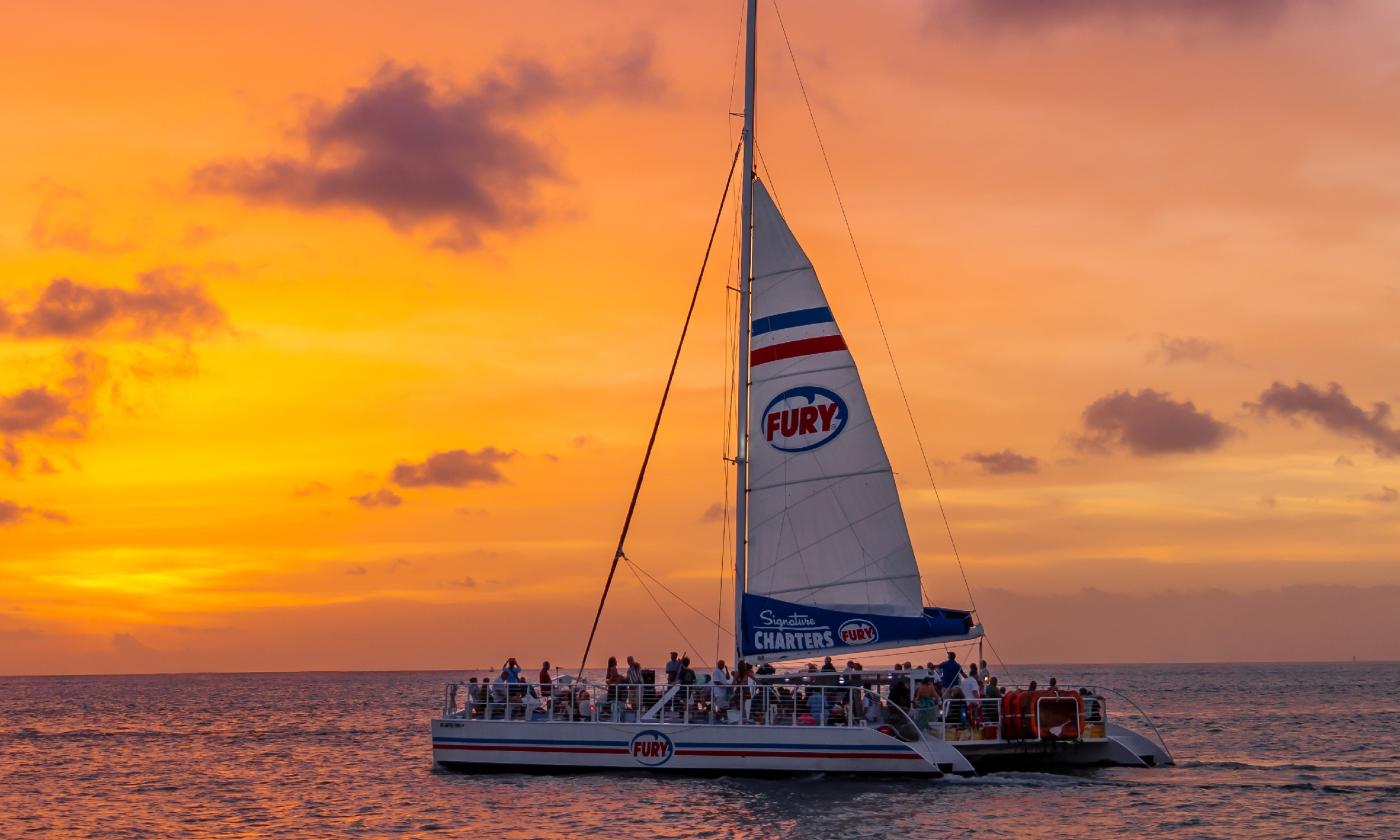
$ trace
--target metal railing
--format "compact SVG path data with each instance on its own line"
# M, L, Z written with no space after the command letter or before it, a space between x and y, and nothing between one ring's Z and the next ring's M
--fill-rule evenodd
M872 689L858 685L836 686L801 686L712 684L686 685L619 684L610 686L584 681L566 683L472 683L456 681L445 684L443 717L482 720L523 720L543 722L647 722L724 725L891 727L900 738L916 739L918 727L909 712Z
M763 683L756 685L710 684L682 685L624 684L606 685L584 680L562 683L447 682L444 692L443 716L461 719L612 723L624 722L729 725L890 727L898 738L916 740L920 732L948 741L1005 741L1001 698L930 698L914 700L911 708L890 700L887 683L834 685L813 682ZM1107 705L1100 694L1081 695L1085 710L1075 738L1092 741L1106 737Z

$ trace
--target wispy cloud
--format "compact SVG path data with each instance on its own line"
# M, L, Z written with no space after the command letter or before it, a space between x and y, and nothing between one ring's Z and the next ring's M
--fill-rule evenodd
M1031 456L1025 456L1008 449L997 452L971 452L964 455L962 459L979 465L986 474L995 475L1029 474L1038 472L1040 464L1038 458Z

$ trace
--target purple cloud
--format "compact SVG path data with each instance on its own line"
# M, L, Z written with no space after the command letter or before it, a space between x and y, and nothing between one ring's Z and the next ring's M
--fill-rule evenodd
M1336 434L1364 439L1371 443L1377 455L1388 458L1400 454L1400 431L1390 426L1390 406L1385 402L1375 402L1369 412L1353 402L1336 382L1330 382L1325 390L1301 381L1289 386L1276 381L1258 397L1257 402L1246 403L1245 407L1261 416L1275 415L1291 419L1309 418Z
M364 508L386 507L391 508L401 506L403 498L388 488L380 488L379 490L361 495L349 497L349 499Z
M1165 335L1158 335L1158 348L1153 351L1151 358L1159 357L1167 364L1174 364L1184 362L1205 362L1223 355L1228 351L1223 344L1196 337L1176 337Z
M331 491L331 487L323 482L314 480L293 489L292 494L295 497L308 497L323 494Z
M1400 492L1395 488L1388 486L1383 486L1380 492L1363 494L1363 498L1368 501L1387 504L1400 501Z
M1267 30L1296 8L1321 4L1320 0L952 0L935 7L931 14L931 24L943 20L982 30L1028 32L1077 26L1106 24L1124 26L1159 24L1252 33Z
M500 483L506 479L497 466L514 458L516 453L502 451L492 447L486 447L475 453L461 449L430 454L425 461L417 463L399 460L390 475L390 481L401 487L441 486L460 487L475 483Z
M424 68L386 63L363 86L350 89L339 102L317 104L305 114L302 135L306 153L210 163L193 173L194 186L203 192L231 194L253 204L279 204L307 210L342 207L370 210L399 231L427 229L437 236L433 244L455 250L474 249L486 232L519 230L533 225L541 215L536 200L539 185L563 177L551 154L512 125L520 118L554 106L578 105L617 94L655 94L662 88L653 71L651 42L641 42L621 54L600 56L572 70L556 69L535 60L516 60L460 89L435 83Z
M1138 457L1214 450L1237 431L1227 423L1216 419L1208 412L1198 410L1191 401L1178 402L1171 399L1171 395L1143 388L1135 394L1127 391L1114 392L1091 403L1082 414L1084 434L1075 441L1081 450L1102 452L1121 445Z
M22 505L15 501L0 499L0 527L17 525L26 519L37 518L67 524L70 520L66 515L57 511L36 508Z
M719 522L724 519L726 509L724 505L717 502L709 506L701 515L698 521L704 524Z
M226 315L199 284L182 280L178 269L160 268L139 275L134 289L83 284L68 278L57 278L50 281L28 308L11 309L0 302L0 331L21 338L44 339L74 339L99 337L150 339L164 334L188 338L226 326Z
M978 464L986 474L995 475L1028 474L1039 472L1039 459L1033 456L1024 456L1008 449L993 453L971 452L964 455L963 460Z
M14 441L26 437L79 440L85 435L94 412L96 394L107 374L107 364L104 358L88 351L70 352L68 360L71 370L59 384L28 387L8 394L0 394L0 439L5 461L16 467L23 458Z

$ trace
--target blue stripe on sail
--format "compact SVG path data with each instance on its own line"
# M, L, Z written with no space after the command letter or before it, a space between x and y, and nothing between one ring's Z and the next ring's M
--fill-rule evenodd
M755 319L752 324L751 335L756 336L772 331L816 324L834 322L834 318L829 307L818 307L809 309L798 310Z

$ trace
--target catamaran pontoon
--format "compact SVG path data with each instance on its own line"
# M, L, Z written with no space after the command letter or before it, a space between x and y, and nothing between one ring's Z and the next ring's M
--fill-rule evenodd
M754 169L756 0L749 0L746 23L745 102L742 142L737 398L735 612L736 660L759 663L966 642L983 636L971 612L923 605L920 576L891 467L854 361L810 262ZM938 776L1009 764L1146 766L1171 762L1164 745L1109 721L1107 692L1013 692L1002 698L945 701L941 709L913 714L889 695L899 681L918 679L921 671L776 676L748 686L626 684L601 686L578 680L489 687L450 683L442 715L432 721L433 757L441 765L472 768L622 768L722 772L871 772ZM623 555L626 523L612 567Z

